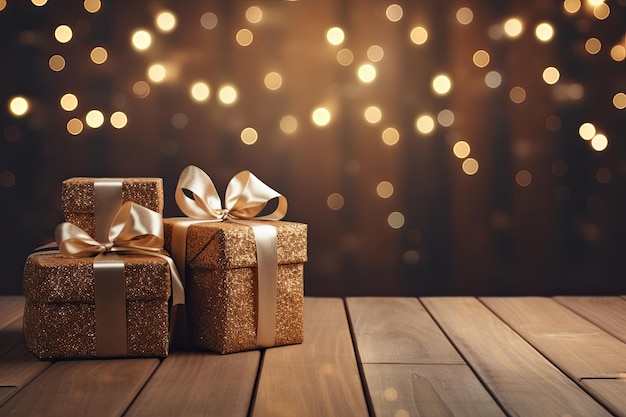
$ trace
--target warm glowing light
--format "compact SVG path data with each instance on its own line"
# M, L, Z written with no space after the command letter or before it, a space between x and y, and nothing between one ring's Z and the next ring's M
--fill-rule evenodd
M594 7L593 11L594 17L599 20L605 20L610 14L610 10L609 6L605 3L601 3Z
M146 30L141 29L134 32L131 37L131 43L134 48L139 51L143 51L147 50L150 46L152 42L152 35Z
M370 61L374 62L378 62L382 60L384 56L384 51L382 47L378 45L371 45L367 50L367 56Z
M579 135L582 139L586 140L590 140L594 137L596 133L596 129L594 125L592 123L586 122L579 127Z
M30 107L30 103L25 97L21 96L16 96L11 98L8 106L9 110L14 116L19 117L25 116L29 111Z
M389 226L394 229L399 229L403 227L405 222L405 218L403 214L399 212L393 212L388 215L387 221Z
M538 40L542 42L548 42L553 38L554 34L554 29L551 24L546 22L542 22L537 25L535 29L535 35Z
M107 61L108 55L107 51L105 48L101 47L96 47L91 50L90 56L91 60L96 64L102 64Z
M613 104L616 109L618 109L622 110L626 108L626 94L622 92L620 92L615 94L612 100Z
M469 156L471 150L470 146L467 142L463 141L459 141L454 144L453 148L453 152L456 157L460 159L463 159Z
M387 19L393 22L396 22L402 19L403 15L403 10L401 6L397 4L392 4L387 7L386 11L386 15Z
M383 143L389 146L393 146L397 144L399 142L400 136L398 130L392 127L387 127L389 128L384 129L381 135L381 136Z
M150 92L150 86L147 82L143 81L138 81L133 85L132 90L134 95L139 98L144 98L148 96Z
M345 35L343 30L341 28L337 27L333 27L329 29L328 30L326 34L326 38L329 43L336 46L342 44L345 39Z
M556 84L559 80L560 76L560 73L557 68L553 67L548 67L546 68L545 68L542 75L544 82L550 85Z
M610 51L611 58L616 62L620 62L626 59L626 46L625 46L621 44L617 44L612 47Z
M75 95L70 93L66 93L61 97L60 102L62 109L69 112L75 110L78 106L78 99Z
M101 8L101 1L99 0L85 0L83 4L84 7L86 11L90 13L94 13L98 12Z
M53 55L49 60L48 64L50 69L56 72L58 72L64 69L66 64L66 62L63 56L59 55Z
M348 66L353 62L354 58L354 56L351 50L345 48L338 51L337 54L336 58L339 64L343 66Z
M7 1L5 0L0 0L0 11L1 11L5 9L7 5Z
M72 30L69 26L65 25L61 25L56 28L54 33L55 37L56 40L61 43L65 43L69 42L72 38L73 34Z
M166 77L167 73L165 67L161 64L152 64L148 69L147 75L150 80L156 83L160 83L164 81Z
M579 11L581 7L581 1L579 0L564 0L563 5L565 11L571 14L573 14Z
M44 6L47 2L47 0L31 0L32 4L36 6ZM6 1L3 0L3 1L6 6Z
M517 172L515 176L515 180L518 185L522 187L526 187L530 185L532 181L532 174L527 170L521 170Z
M279 89L282 85L283 81L282 77L279 73L275 72L269 72L264 78L264 83L266 87L266 88L273 91Z
M158 13L155 20L156 26L160 31L166 33L170 32L174 30L177 24L177 18L172 12L168 11L163 11Z
M237 32L236 36L236 40L239 45L244 46L249 46L253 41L254 37L252 32L248 29L242 29Z
M587 0L588 5L593 6L591 7L596 7L604 3L606 1L604 0Z
M258 139L258 134L256 130L254 128L250 127L245 127L241 132L240 137L243 143L247 145L251 145L255 143Z
M596 151L602 151L606 149L608 145L608 138L603 134L597 134L591 139L590 143L592 148Z
M238 93L235 87L229 84L228 85L224 85L219 88L218 93L218 98L220 102L224 105L231 105L236 102L238 97Z
M489 71L485 76L485 84L490 88L494 88L494 89L500 86L502 82L502 77L500 73L496 71Z
M217 16L213 13L211 12L207 12L202 15L200 20L201 26L205 29L210 30L214 29L217 25L218 24L218 20Z
M413 43L417 45L421 45L425 43L428 39L428 32L424 27L418 26L416 27L415 27L411 30L409 35L410 39Z
M394 187L393 184L387 181L382 181L378 183L376 187L376 191L377 195L381 198L389 198L393 195L394 191Z
M466 175L473 175L477 173L479 169L479 165L477 160L473 158L468 158L463 161L462 165L462 169Z
M322 127L326 126L330 123L331 119L331 113L327 108L323 107L319 107L314 109L311 115L313 123L318 126Z
M79 134L83 131L84 127L84 126L81 120L76 118L71 118L68 122L66 126L67 132L75 136Z
M255 24L260 22L263 18L263 14L262 9L257 6L251 6L246 10L245 15L246 19L251 23Z
M382 112L380 108L376 106L368 106L364 111L364 118L367 122L371 124L375 124L380 122L382 118Z
M512 102L519 104L525 101L526 97L526 92L524 88L518 86L514 86L510 91L509 96Z
M291 115L287 115L282 117L280 121L279 126L281 130L282 131L287 134L292 134L296 132L298 127L298 123L297 119L293 116Z
M434 92L439 95L445 95L450 92L452 87L452 83L450 79L447 75L443 74L438 74L432 79L431 86Z
M359 80L364 83L369 83L373 81L376 77L376 69L373 65L369 64L363 64L358 68L357 73Z
M112 114L110 118L110 122L113 127L117 129L121 129L125 127L127 125L128 121L127 117L125 113L121 111L117 111Z
M462 7L457 10L456 14L456 18L459 23L463 25L467 25L472 22L473 18L473 12L470 8L466 7Z
M448 127L452 125L454 123L455 117L454 113L450 110L448 109L444 109L439 112L437 116L437 120L440 125L444 127Z
M488 65L490 61L490 57L489 53L484 50L478 50L473 54L473 58L472 58L474 65L480 68L484 68Z
M600 52L601 48L601 41L598 39L594 37L588 39L585 43L585 50L590 54L594 55Z
M503 25L501 24L493 24L491 25L490 25L487 32L489 37L493 40L499 40L503 38L504 36L504 32Z
M331 210L335 210L335 211L339 210L343 207L344 203L344 198L341 194L337 193L331 193L327 198L327 205Z
M98 128L102 126L104 122L104 116L102 112L98 110L90 110L87 114L85 118L86 125L92 128Z
M209 85L205 82L201 81L198 81L191 85L190 94L193 100L197 102L204 102L208 100L210 96L210 89Z
M427 114L423 114L416 119L415 126L418 132L424 135L431 134L434 130L435 126L435 122L431 115Z
M505 35L510 38L517 38L522 34L523 30L523 22L518 18L508 18L504 23L503 27Z

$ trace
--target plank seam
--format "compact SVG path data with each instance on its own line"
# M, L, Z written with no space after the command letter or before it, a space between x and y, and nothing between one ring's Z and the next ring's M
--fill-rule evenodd
M265 358L266 354L266 349L260 349L260 358L258 362L258 365L255 380L252 391L252 395L250 399L250 403L249 403L247 416L250 417L253 415L257 399L258 391L260 384L262 371L264 367Z

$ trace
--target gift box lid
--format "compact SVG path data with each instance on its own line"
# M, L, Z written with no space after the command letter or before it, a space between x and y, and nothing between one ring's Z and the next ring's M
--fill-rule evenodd
M253 267L257 265L255 240L252 227L248 225L230 221L221 222L205 222L191 225L187 231L186 254L187 267L193 268L216 269L228 269ZM283 221L263 221L255 224L271 225L277 229L277 251L278 265L287 264L302 263L307 261L307 224ZM166 219L164 221L165 249L172 254L172 228L177 219Z
M28 300L35 302L55 303L68 302L95 304L94 283L94 257L77 258L67 257L57 253L43 253L30 256L25 262L23 280L24 294ZM126 290L126 300L146 300L165 301L169 299L171 291L169 265L166 260L158 257L142 255L123 255Z
M162 178L112 178L108 180L118 180L122 181L121 199L121 204L127 201L132 201L147 208L162 214L164 204L163 193L163 182ZM61 196L63 212L67 215L67 213L95 213L95 188L94 183L102 178L75 177L63 181Z

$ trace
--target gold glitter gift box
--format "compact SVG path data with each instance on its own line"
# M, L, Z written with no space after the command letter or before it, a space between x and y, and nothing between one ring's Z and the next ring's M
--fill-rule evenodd
M70 258L57 253L41 253L30 255L25 264L24 271L24 292L26 299L24 318L24 335L28 349L41 359L99 357L96 348L96 317L94 271L94 258ZM169 266L165 259L143 255L123 255L126 299L126 357L164 357L168 355L169 333L169 301L171 289Z
M197 223L188 227L186 240L185 285L187 317L195 346L223 353L230 353L257 348L257 319L258 309L257 264L255 240L252 228L247 225L229 221ZM278 265L276 281L276 313L274 346L303 343L303 314L304 294L303 271L307 256L307 224L281 221L262 221L263 224L274 226L277 231L277 253ZM177 220L164 218L165 249L171 253L173 223Z
M74 177L63 181L61 195L62 209L67 222L75 224L94 237L96 229L96 221L97 201L94 182L104 180L97 178ZM114 180L122 181L120 203L131 201L158 213L163 214L163 180L159 178L119 178Z

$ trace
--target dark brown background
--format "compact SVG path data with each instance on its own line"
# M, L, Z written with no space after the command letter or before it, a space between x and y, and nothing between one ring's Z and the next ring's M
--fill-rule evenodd
M0 293L20 293L23 261L33 247L51 240L55 225L63 220L60 209L60 181L73 176L156 176L164 178L166 193L165 216L180 216L173 197L178 174L188 164L198 165L211 176L222 194L230 177L247 168L290 200L288 219L309 224L309 260L305 271L306 295L623 294L626 288L623 272L625 240L625 111L613 107L612 95L626 91L625 61L615 62L608 53L613 45L625 42L626 5L623 0L606 2L612 12L606 20L596 19L586 1L576 14L565 13L562 1L530 0L398 1L405 11L401 20L393 23L384 16L389 2L379 0L221 1L105 1L99 13L87 13L80 2L53 2L39 8L25 1L10 1L0 13L0 231ZM129 117L129 125L119 131L106 124L73 137L64 128L71 117L81 118L94 107L107 115L122 109ZM145 99L134 97L131 86L144 78L147 66L159 60L178 66L178 79L153 87ZM418 113L436 114L444 108L454 111L454 124L424 137L413 126ZM374 82L365 86L355 76L357 65L367 62L366 49L375 43L385 50ZM578 136L578 127L589 120L610 139L607 149L598 153ZM466 175L451 147L458 140L467 140L480 167L475 175ZM491 39L488 31L514 15L526 24L520 38ZM154 30L153 16L161 9L171 10L179 17L176 31L163 35ZM128 38L139 26L154 31L154 44L145 54L132 50ZM29 97L33 109L23 118L12 117L5 105L14 94ZM211 87L210 101L199 105L189 98L188 87L196 79L205 79ZM218 85L228 82L237 86L240 100L230 108L215 99ZM453 81L452 93L440 98L431 91L431 78L444 71ZM317 105L330 105L334 116L327 128L314 127L309 114ZM537 42L533 27L544 20L555 26L555 37L548 43ZM293 136L282 133L277 124L285 113L298 117L299 129ZM331 26L342 26L347 38L340 47L329 45L324 35ZM364 122L362 110L373 103L382 108L383 122L373 125ZM271 70L283 74L283 86L273 93L263 86L263 76ZM68 91L79 96L79 108L69 114L60 108L58 98ZM411 44L408 34L416 24L428 28L430 39L422 46ZM74 28L74 38L67 44L58 43L52 34L60 23ZM397 146L385 146L380 139L382 129L393 126L401 133ZM88 59L92 47L104 46L110 54L106 63L97 66ZM559 90L578 83L585 91L579 100L562 100ZM547 85L540 75L547 66L556 66L562 75L558 85ZM250 28L256 37L249 47L238 46L234 36L240 28ZM471 59L477 49L489 51L492 60L486 68L476 68ZM353 50L355 62L347 67L337 64L336 52L343 47ZM213 31L202 28L199 18L208 11L217 14L220 23ZM391 199L378 198L375 186L384 179L396 187ZM249 125L260 134L255 145L244 145L238 135ZM48 59L54 54L62 54L68 63L60 73L49 70ZM472 23L461 26L454 16L463 5L474 10ZM395 210L404 214L406 224L396 231L387 224L387 216ZM485 86L484 75L493 69L502 75L502 85L494 89ZM263 9L263 21L253 24L245 19L245 10L252 5ZM331 193L341 193L345 202L341 210L330 210L326 201ZM599 54L587 54L583 43L592 36L603 42ZM513 104L508 94L515 85L526 89L526 101ZM515 183L518 171L529 170L533 181L526 187ZM183 113L189 123L177 129L171 120Z

